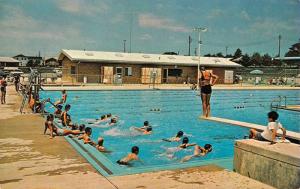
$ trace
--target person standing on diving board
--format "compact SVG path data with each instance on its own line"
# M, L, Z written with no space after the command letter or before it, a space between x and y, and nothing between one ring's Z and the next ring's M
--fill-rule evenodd
M200 70L199 86L201 95L202 105L202 118L203 116L205 118L210 117L210 100L212 92L212 86L217 82L218 78L218 76L214 74L210 71L205 69L205 67L201 67Z

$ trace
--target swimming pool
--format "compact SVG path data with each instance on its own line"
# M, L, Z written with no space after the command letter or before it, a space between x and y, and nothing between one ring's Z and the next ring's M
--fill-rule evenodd
M195 91L185 90L150 90L148 91L68 91L68 103L72 106L70 112L73 122L84 123L92 127L93 130L92 137L96 142L99 136L104 137L105 141L104 146L113 152L110 154L103 154L98 152L92 147L87 145L83 145L81 141L69 141L81 147L76 149L93 157L93 161L101 160L102 169L107 169L105 174L112 175L118 175L142 172L160 169L168 169L214 163L229 169L232 169L233 145L235 139L241 139L248 134L248 129L241 127L206 121L198 118L201 113L201 107L200 98ZM287 96L287 104L300 104L299 91L292 90L215 90L211 100L212 114L214 116L249 122L264 125L267 123L266 115L270 110L270 104L273 99L279 96ZM176 147L180 144L176 142L163 142L161 138L168 138L174 136L180 130L184 131L185 135L189 137L191 143L196 143L202 146L207 143L213 144L213 151L204 157L192 159L191 161L184 163L179 162L185 156L193 153L193 148L186 149L176 152ZM299 112L279 110L280 117L279 120L288 130L299 132ZM144 164L138 162L134 163L133 167L125 167L117 165L115 162L126 155L134 145L139 146L140 150L139 157L143 160ZM89 125L90 119L98 118L103 114L111 113L120 117L120 120L117 126L110 127ZM130 128L133 126L142 126L145 120L149 121L153 128L153 134L149 135L139 135ZM61 93L58 91L45 91L40 95L45 98L49 96L52 100L60 98ZM51 107L47 106L47 111L54 112ZM151 109L160 109L160 111L151 111ZM174 154L173 159L169 154Z

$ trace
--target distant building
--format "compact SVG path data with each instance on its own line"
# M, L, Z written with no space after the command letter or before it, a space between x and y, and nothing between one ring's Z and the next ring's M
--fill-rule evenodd
M62 80L68 82L108 83L114 83L118 82L125 83L139 83L143 84L150 83L197 83L197 67L199 59L195 56L164 55L156 54L132 53L109 52L95 51L66 50L62 50L57 60L62 63L62 67L63 73ZM233 62L226 58L210 57L201 57L201 66L205 66L206 68L219 76L219 83L233 83L233 78L235 69L242 66Z
M41 65L43 62L43 61L42 57L38 56L26 56L22 54L20 54L13 57L14 58L18 60L21 62L20 66L27 66L27 63L30 61L37 62L37 65Z
M52 57L50 58L45 59L45 61L44 65L46 66L53 67L57 67L61 66L61 62L60 64L57 59Z
M13 58L9 57L0 57L0 67L20 67L18 66L22 63L21 62Z

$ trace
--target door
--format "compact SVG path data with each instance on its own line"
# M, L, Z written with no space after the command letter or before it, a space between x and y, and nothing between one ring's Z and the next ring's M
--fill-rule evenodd
M113 82L113 67L111 66L104 66L102 67L101 68L102 74L101 74L103 77L102 83L112 84L111 83Z
M162 82L165 83L169 82L168 81L168 69L164 69L163 72L163 78Z
M225 84L232 84L233 82L233 71L231 70L225 70L224 81Z

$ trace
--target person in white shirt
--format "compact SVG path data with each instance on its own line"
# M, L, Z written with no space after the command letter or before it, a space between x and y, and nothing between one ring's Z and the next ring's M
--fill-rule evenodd
M285 140L286 133L286 129L280 124L282 123L277 122L277 120L279 116L277 112L273 111L272 111L268 113L268 121L269 121L268 125L264 130L263 132L260 132L254 129L250 129L249 139L250 138L255 139L261 141L268 141L272 143L275 143L277 132L278 129L281 129L283 133L282 136L282 140Z

